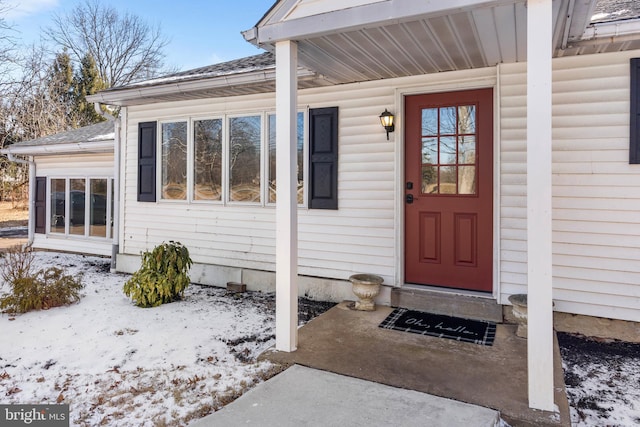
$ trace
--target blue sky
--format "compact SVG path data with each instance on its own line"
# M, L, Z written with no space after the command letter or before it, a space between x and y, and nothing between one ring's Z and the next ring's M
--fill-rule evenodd
M165 65L184 70L260 53L261 51L245 41L240 33L254 26L275 1L273 0L100 0L103 4L112 6L123 12L127 12L140 16L149 24L160 26L162 34L171 41L165 50L167 56ZM53 14L64 15L85 0L3 0L11 8L6 18L16 31L16 36L22 44L30 44L38 41L43 28L50 26Z

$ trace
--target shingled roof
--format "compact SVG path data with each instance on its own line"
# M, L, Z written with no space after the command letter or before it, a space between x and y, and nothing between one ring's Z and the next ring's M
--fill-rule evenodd
M57 151L56 147L65 147L64 152L75 151L91 151L91 145L100 146L100 151L104 151L107 143L113 143L115 136L115 121L111 119L103 122L35 139L19 142L8 146L0 152L2 153L31 154L30 151L34 151L41 152L43 147L47 148L46 152L53 154ZM70 147L74 145L76 148Z
M138 87L144 87L167 83L190 81L245 73L270 69L275 69L275 55L269 52L251 56L211 65L175 73L119 87L111 90L128 89Z
M600 23L611 22L629 19L640 18L640 1L636 0L599 0L596 4L592 18L591 23Z
M13 144L13 146L34 146L90 142L105 141L114 139L114 120L109 120L99 123L44 137L25 141Z

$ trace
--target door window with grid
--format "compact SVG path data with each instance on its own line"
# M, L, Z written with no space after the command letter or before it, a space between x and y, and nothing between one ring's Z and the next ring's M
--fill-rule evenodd
M422 181L421 190L423 194L442 195L476 195L477 163L476 156L476 105L458 105L423 109L421 118L422 130Z

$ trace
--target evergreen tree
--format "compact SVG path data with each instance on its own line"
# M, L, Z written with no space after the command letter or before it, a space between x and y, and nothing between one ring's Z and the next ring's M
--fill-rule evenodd
M48 118L56 123L54 124L64 128L73 128L77 127L76 103L74 93L74 89L73 68L69 54L65 51L57 54L52 64L46 81L49 103L58 114L50 114Z
M82 58L80 67L74 79L75 104L79 120L79 125L84 126L106 120L95 111L93 104L86 101L86 96L94 94L106 87L104 81L100 78L96 63L92 55L88 53Z

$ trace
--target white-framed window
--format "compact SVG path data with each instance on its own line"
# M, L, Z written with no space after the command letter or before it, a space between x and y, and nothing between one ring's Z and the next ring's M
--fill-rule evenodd
M188 142L188 121L160 122L160 161L161 199L166 200L187 200L188 189L187 184Z
M275 114L271 112L257 112L252 113L171 119L158 122L158 171L157 180L161 201L180 201L192 203L221 203L227 205L269 205L275 203L276 180L275 173ZM306 114L300 111L297 116L298 138L298 204L305 205L305 176L307 167Z
M297 139L296 143L297 149L297 201L299 205L304 205L306 199L305 192L306 172L308 169L306 151L307 153L307 145L305 137L308 133L306 128L307 124L304 112L297 112ZM267 165L268 187L268 203L275 204L276 200L276 118L275 113L270 113L267 120L268 144L268 158Z
M221 202L223 199L223 173L224 167L223 152L223 129L224 120L221 118L211 118L207 119L195 119L192 121L194 150L193 151L193 201L214 201Z
M263 114L258 115L234 116L228 117L228 163L227 167L228 175L228 187L227 200L231 203L240 202L262 204L263 172L262 166L263 126Z
M113 177L50 177L48 182L47 213L47 227L48 233L70 236L110 239L113 235L113 221L114 209L113 204L114 190Z

